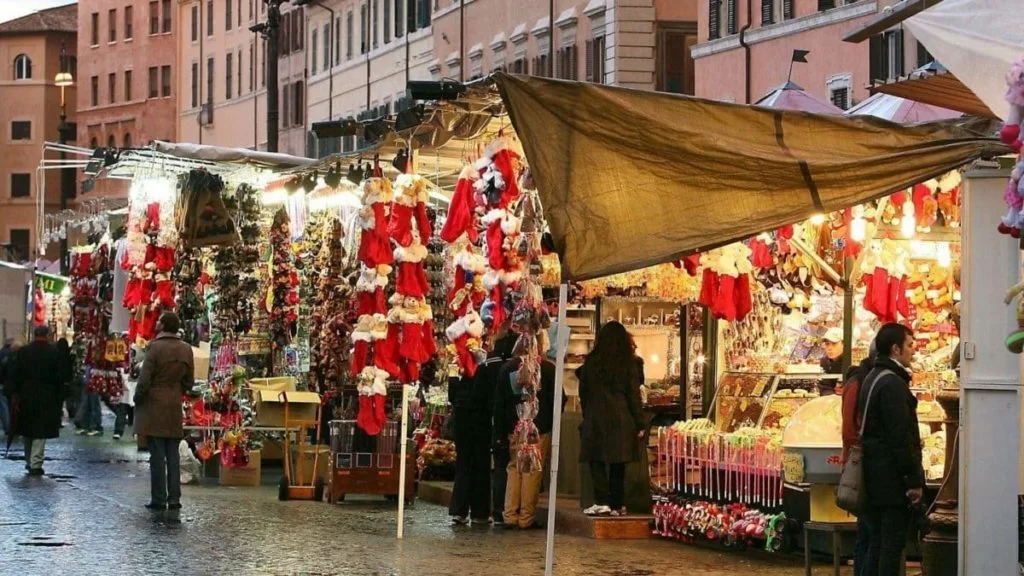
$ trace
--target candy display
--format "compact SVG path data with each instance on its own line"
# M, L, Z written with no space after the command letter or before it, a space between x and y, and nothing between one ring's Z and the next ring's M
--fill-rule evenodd
M786 517L784 513L770 514L741 503L721 504L705 501L660 497L655 499L652 511L654 517L651 522L652 532L656 536L688 542L699 540L716 541L730 547L759 548L774 552L781 548L782 535L786 528Z

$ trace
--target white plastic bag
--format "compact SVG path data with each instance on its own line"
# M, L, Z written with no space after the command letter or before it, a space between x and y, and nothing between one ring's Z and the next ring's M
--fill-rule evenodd
M179 444L180 472L180 480L182 484L190 484L199 482L201 467L200 461L193 454L186 441L182 440Z

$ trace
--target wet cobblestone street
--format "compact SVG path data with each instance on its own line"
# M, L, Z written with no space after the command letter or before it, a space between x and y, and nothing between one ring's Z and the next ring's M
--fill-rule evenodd
M108 436L93 438L71 436L66 428L62 438L51 442L47 449L46 478L30 478L24 474L20 446L13 447L9 459L0 459L0 574L73 574L80 576L123 574L430 576L469 575L508 576L543 574L544 531L506 531L473 527L452 529L444 508L420 502L407 511L405 541L395 539L396 506L383 500L351 499L337 506L311 502L278 502L275 487L227 488L208 482L200 486L185 486L180 524L164 523L142 507L148 500L148 454L137 452L132 441L115 442ZM564 576L650 576L673 575L713 576L754 573L765 576L799 576L804 569L790 559L757 554L715 552L667 541L603 541L556 535L556 574ZM817 565L815 575L831 574L829 566Z

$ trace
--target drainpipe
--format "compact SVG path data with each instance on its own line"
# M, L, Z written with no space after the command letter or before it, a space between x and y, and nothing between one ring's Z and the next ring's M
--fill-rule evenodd
M752 8L753 0L746 0L747 14L746 24L741 29L739 35L739 42L744 50L745 72L745 104L751 104L751 77L752 73L751 66L751 50L750 46L746 41L746 32L752 27Z
M203 0L198 0L198 17L199 21L198 26L199 30L199 74L198 79L199 85L198 90L200 107L200 116L204 100L202 94L204 84L203 77L206 64L204 57L204 39L207 32L203 15ZM198 144L202 145L204 127L197 117L197 124L199 125L198 136ZM212 98L210 98L211 107L212 109ZM184 39L184 34L179 35Z

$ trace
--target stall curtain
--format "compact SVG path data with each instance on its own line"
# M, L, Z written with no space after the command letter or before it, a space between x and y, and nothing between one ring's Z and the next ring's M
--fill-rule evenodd
M837 210L876 198L954 169L974 159L1008 152L998 141L954 123L903 126L874 118L854 118L767 109L630 89L497 73L495 80L528 159L562 263L563 279L585 280L675 260L695 251L708 249L804 219L817 212Z

